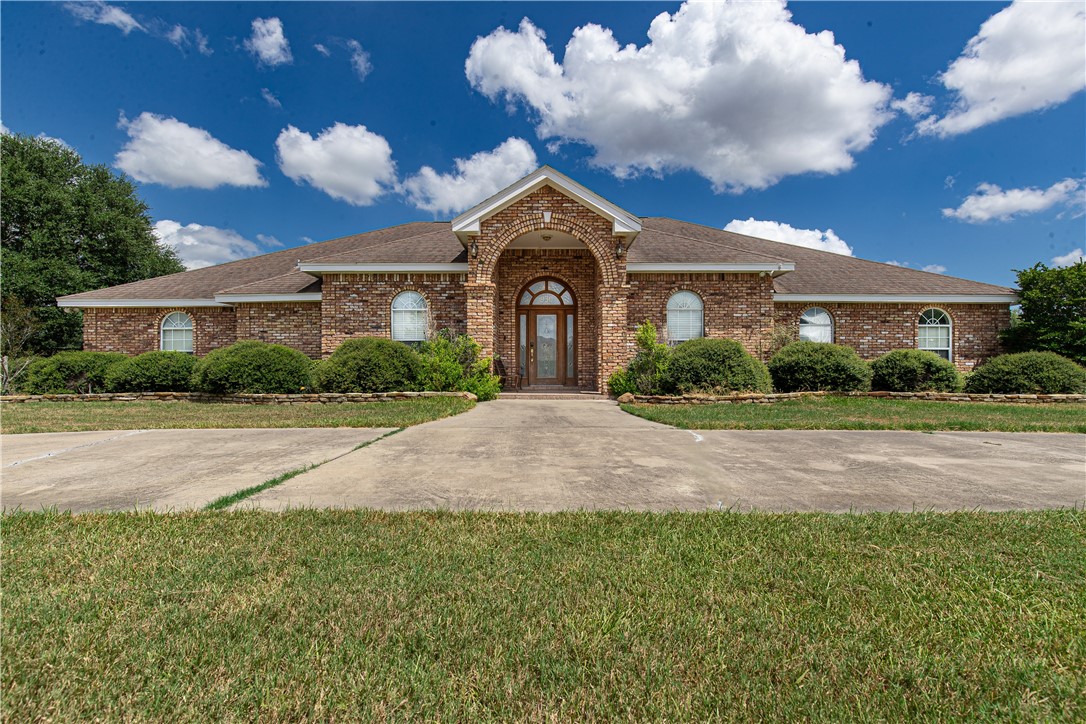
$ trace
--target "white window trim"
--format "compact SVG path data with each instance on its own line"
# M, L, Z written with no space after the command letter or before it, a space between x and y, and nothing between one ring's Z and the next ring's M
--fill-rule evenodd
M705 337L704 308L705 308L704 299L697 293L687 289L678 289L670 294L665 309L665 327L667 334L668 344L674 345L692 339ZM700 334L682 338L673 338L671 330L671 323L670 316L672 311L679 312L689 312L695 310L681 309L671 309L672 300L677 296L684 293L689 294L696 298L701 306L697 311L700 313Z
M408 288L396 294L390 304L390 331L391 339L405 343L422 342L428 340L429 315L430 309L428 300L422 293ZM424 320L420 337L407 339L397 337L397 317L407 314L417 314L421 312ZM421 299L424 306L422 309L396 309L396 301L407 294L415 294Z
M160 338L159 351L177 351L192 354L194 353L194 319L192 315L180 310L174 310L163 316L159 324ZM186 350L181 350L173 349L169 350L165 349L165 336L167 329L165 326L167 320L175 314L183 315L188 321L188 325L187 330L183 327L172 327L169 331L173 332L180 331L188 331L190 348Z
M936 307L928 307L920 312L917 317L917 348L926 351L930 351L937 354L942 351L946 351L947 355L947 360L953 362L954 356L954 324L953 317L943 309ZM947 336L947 347L943 348L925 347L921 347L921 329L926 328L946 328L948 333ZM942 314L947 320L947 324L922 324L921 319L928 311L936 311Z
M834 315L823 307L813 306L807 308L801 313L799 321L799 339L803 341L803 330L805 327L810 328L821 328L827 326L809 322L805 324L804 320L807 313L816 310L826 315L830 321L828 326L830 332L829 337L829 343L835 343L836 325Z

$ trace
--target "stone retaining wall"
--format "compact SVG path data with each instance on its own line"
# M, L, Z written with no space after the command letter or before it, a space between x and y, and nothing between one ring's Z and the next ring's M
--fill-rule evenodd
M963 403L1010 403L1021 404L1086 403L1086 394L981 394L922 392L911 393L878 391L874 392L850 392L846 393L806 392L764 394L760 393L739 393L722 396L700 395L666 396L647 396L627 394L618 398L619 403L666 404L702 404L735 403L770 404L783 401L811 397L861 397L924 400Z
M308 404L332 404L362 402L391 402L399 400L426 397L456 397L474 401L478 398L471 392L398 392L376 393L323 393L301 394L237 394L221 395L186 392L157 392L151 393L44 394L40 395L20 395L0 396L1 403L53 402L136 402L143 401L281 405Z

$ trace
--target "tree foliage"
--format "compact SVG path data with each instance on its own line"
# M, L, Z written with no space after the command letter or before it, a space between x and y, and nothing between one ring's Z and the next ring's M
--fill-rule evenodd
M174 251L159 244L152 231L147 205L137 196L135 187L125 176L117 176L104 165L86 165L75 151L55 141L19 135L0 135L0 198L0 263L3 269L4 308L14 299L31 309L36 329L27 346L34 352L52 353L59 349L79 348L81 341L81 315L56 308L55 297L183 271L183 266Z
M1011 352L1032 351L1051 351L1086 365L1086 261L1081 261L1068 267L1048 268L1044 263L1017 272L1021 309L1016 323L1004 333L1003 342Z

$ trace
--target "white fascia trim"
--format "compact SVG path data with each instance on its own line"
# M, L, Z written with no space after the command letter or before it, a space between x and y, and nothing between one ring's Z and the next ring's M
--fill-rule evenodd
M323 296L319 293L273 294L216 294L216 301L229 304L234 303L266 303L289 302L320 302Z
M1018 295L1010 294L977 295L961 294L927 295L861 294L799 294L773 293L774 302L828 302L851 303L926 303L937 304L941 303L988 304L1018 304Z
M453 219L451 223L452 230L465 244L468 235L479 233L481 220L499 211L524 196L548 184L556 188L602 216L613 221L613 234L635 236L642 230L640 219L603 198L561 173L548 166L544 166Z
M336 264L302 263L297 266L300 271L314 274L344 272L386 273L409 272L452 273L465 273L469 271L469 265L465 263L383 263L361 264Z
M689 272L696 272L703 273L707 272L744 273L756 272L783 273L795 270L795 263L707 263L646 263L627 263L627 273Z
M226 307L230 305L207 299L72 299L59 298L57 302L58 307L67 308L155 308L178 307Z

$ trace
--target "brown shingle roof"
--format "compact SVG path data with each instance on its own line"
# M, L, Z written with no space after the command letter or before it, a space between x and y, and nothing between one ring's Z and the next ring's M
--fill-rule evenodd
M241 295L270 294L320 293L321 289L321 279L304 272L292 271L286 274L234 287L218 292L220 294Z

